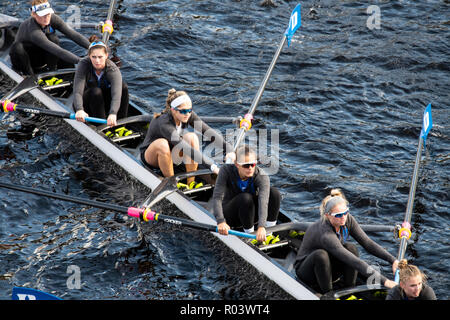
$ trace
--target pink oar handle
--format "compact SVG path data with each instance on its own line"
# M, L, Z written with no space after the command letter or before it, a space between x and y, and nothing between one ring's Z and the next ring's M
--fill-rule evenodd
M149 209L141 208L129 207L128 210L127 214L130 216L134 217L139 218L145 221L152 221L157 220L157 213Z
M4 100L6 101L0 101L1 104L3 108L3 111L6 112L15 111L15 106L17 105L12 102L8 100Z

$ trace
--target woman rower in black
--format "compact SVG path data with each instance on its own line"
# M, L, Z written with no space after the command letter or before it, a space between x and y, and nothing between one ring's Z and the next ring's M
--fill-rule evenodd
M266 227L270 227L276 225L277 219L279 212L281 197L280 193L275 187L271 186L269 176L264 173L261 169L257 167L257 159L255 151L247 146L242 146L237 149L236 154L236 160L234 164L226 164L221 167L216 183L213 195L213 208L218 227L219 234L227 235L230 228L243 227L245 232L250 233L254 232L254 227L256 221L257 227L256 240L262 242L266 241Z
M379 280L386 287L391 288L397 284L388 279L359 258L357 247L348 241L350 235L370 253L392 264L393 273L397 269L398 261L382 247L369 238L361 228L356 220L349 212L348 203L343 194L340 190L335 189L321 202L321 218L307 229L296 259L295 268L298 278L323 294L333 289L332 285L333 279L342 276L346 287L355 286L358 271L364 276Z
M96 35L90 37L90 44L88 50L88 56L84 58L78 63L75 75L73 88L74 96L73 106L76 112L75 118L79 121L84 122L85 117L94 117L106 119L109 126L113 126L117 125L117 119L126 118L128 113L129 97L127 84L123 81L121 73L118 66L109 59L108 48L106 44L101 41Z
M435 294L432 288L426 284L426 275L422 273L418 267L410 264L408 264L407 260L404 259L399 262L398 266L399 270L399 284L389 290L386 300L436 300Z
M58 38L56 34L56 30L61 32L76 43L81 46L87 49L89 45L88 39L68 26L60 17L56 15L47 0L33 0L31 3L31 17L22 22L20 26L10 51L11 62L14 69L26 75L33 75L38 71L40 72L56 70L58 68L73 66L79 62L81 58L67 50L60 47Z
M189 132L185 129L193 128L204 135L208 140L213 139L216 147L222 150L232 150L232 146L226 143L222 136L207 125L193 110L192 102L186 91L177 91L174 89L169 89L166 101L165 109L159 114L155 114L150 124L144 141L140 148L141 150L141 159L145 165L153 169L159 169L166 178L174 175L174 163L183 161L186 172L192 172L197 170L200 161L207 165L212 166L211 170L217 174L219 169L216 164L204 156L200 151L200 142L195 132ZM195 177L189 177L187 180L187 188L190 189L200 186L195 182ZM234 159L234 152L225 156Z

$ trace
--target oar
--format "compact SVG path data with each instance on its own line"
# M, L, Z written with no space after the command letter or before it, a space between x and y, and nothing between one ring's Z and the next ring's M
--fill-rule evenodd
M144 221L160 221L176 225L183 226L200 230L208 231L213 232L218 232L218 227L215 225L211 225L190 220L180 218L172 216L163 215L150 210L149 208L129 208L127 213L131 216L139 218ZM256 235L246 233L233 230L229 230L229 234L246 238L252 239L256 239Z
M301 231L307 231L305 230L315 222L305 222L293 221L291 222L283 223L275 225L276 226L266 228L266 232L269 233L294 230ZM359 226L366 232L393 232L397 229L395 226L362 224Z
M109 40L109 38L113 31L113 24L112 20L116 3L116 0L111 0L108 12L106 21L103 23L102 28L102 41L106 44Z
M243 117L236 117L218 116L200 116L202 120L206 122L207 123L225 123L229 122L232 123L239 123L242 118Z
M14 100L18 98L20 96L30 91L35 88L39 87L38 83L37 82L37 78L34 76L26 76L26 77L5 95L0 100L4 101L9 100Z
M53 192L46 190L41 190L24 186L0 182L0 187L33 194L59 200L95 207L101 209L110 210L126 214L130 216L139 218L143 221L160 221L194 229L214 232L218 232L217 226L197 222L177 217L160 214L145 208L128 207L81 198ZM248 238L255 239L256 235L249 234L242 232L232 230L228 232L233 235Z
M301 6L299 3L292 12L290 18L289 25L284 34L279 44L276 52L260 86L253 100L249 110L240 123L240 127L237 139L233 148L235 152L242 141L244 137L246 132L251 128L254 113L263 93L277 61L279 57L284 45L287 41L289 47L292 36L301 25ZM227 158L228 163L231 161Z
M6 112L17 111L28 113L38 114L61 118L71 119L75 120L75 113L72 113L60 111L55 111L46 109L42 109L29 106L20 106L8 100L0 101L1 106L0 111ZM104 124L108 124L106 119L91 117L86 117L84 121L95 123Z
M426 141L427 136L432 126L431 103L426 107L424 114L423 119L422 129L420 134L414 169L409 193L405 217L404 221L400 230L399 229L400 246L398 254L398 260L400 261L404 258L408 242L411 236L411 220L413 207L416 188L418 180L418 175L420 164L421 155L423 147ZM399 270L397 269L395 273L395 282L399 283Z

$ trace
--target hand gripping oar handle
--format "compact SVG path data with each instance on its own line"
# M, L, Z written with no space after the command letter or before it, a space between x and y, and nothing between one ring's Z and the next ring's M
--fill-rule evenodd
M218 227L214 225L207 224L184 219L177 217L164 215L153 211L148 208L139 208L130 207L128 210L128 215L134 217L138 218L143 221L161 221L166 223L170 223L176 225L188 227L195 229L213 232L218 232ZM229 230L228 233L232 235L253 239L256 239L256 235L246 233L233 230Z
M28 113L39 114L55 117L61 118L65 118L75 120L75 113L69 113L67 112L50 110L31 107L29 106L20 106L8 100L0 101L1 107L2 105L1 111L4 111L5 113L15 111L19 111ZM91 117L85 117L85 121L94 123L103 124L107 124L107 120L99 118Z

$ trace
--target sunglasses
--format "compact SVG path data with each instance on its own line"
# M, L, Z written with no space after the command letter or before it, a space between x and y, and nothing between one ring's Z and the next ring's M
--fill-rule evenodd
M336 218L341 218L349 213L349 209L344 210L346 211L335 213L330 213L330 215Z
M185 115L191 113L193 109L192 108L188 109L180 109L176 108L174 109L180 113L180 114Z
M251 162L253 163L242 163L244 164L238 163L239 167L240 166L247 169L250 168L254 168L256 166L256 162Z

